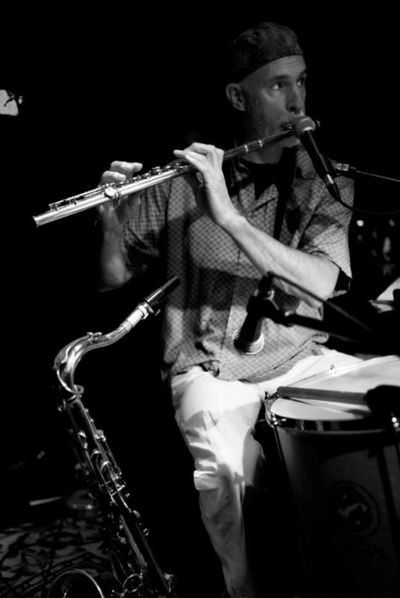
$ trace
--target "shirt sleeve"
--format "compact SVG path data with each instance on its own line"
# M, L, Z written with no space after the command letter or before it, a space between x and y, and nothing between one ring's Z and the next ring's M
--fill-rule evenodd
M152 267L156 265L160 257L160 245L163 231L165 224L165 218L167 199L168 194L167 189L168 185L157 185L147 188L135 198L131 200L132 205L130 215L124 227L122 243L126 257L126 264L129 270L134 274L142 273Z
M349 228L352 215L352 209L354 197L354 186L353 181L339 177L336 181L340 192L341 202L333 198L325 188L321 194L320 199L304 232L300 249L310 254L326 257L340 268L340 273L334 294L347 291L351 278L351 262L349 248Z

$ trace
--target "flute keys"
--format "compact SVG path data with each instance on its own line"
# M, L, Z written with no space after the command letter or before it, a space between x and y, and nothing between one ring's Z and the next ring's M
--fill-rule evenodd
M103 187L103 192L106 198L110 200L116 200L120 198L120 194L116 186L112 184Z
M152 168L151 169L148 173L148 174L153 175L161 174L159 173L163 172L163 170L160 166L156 166Z

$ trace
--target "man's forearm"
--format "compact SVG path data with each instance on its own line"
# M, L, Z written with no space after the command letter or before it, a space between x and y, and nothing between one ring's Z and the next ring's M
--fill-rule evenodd
M323 257L311 255L296 249L286 246L263 231L258 229L248 222L244 216L238 215L224 225L224 229L235 241L263 276L270 271L282 276L299 285L322 299L328 298L334 291L339 272L339 267L328 259ZM282 281L276 280L276 284L287 292L302 299L308 304L315 305L315 301L308 295L300 291L293 285L286 284Z
M125 255L121 246L121 237L120 232L107 230L103 232L103 240L99 257L99 290L103 291L115 289L121 287L131 278L131 274L126 265Z

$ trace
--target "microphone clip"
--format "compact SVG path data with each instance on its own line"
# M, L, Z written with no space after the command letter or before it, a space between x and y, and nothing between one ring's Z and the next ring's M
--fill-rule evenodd
M264 335L262 331L263 324L263 320L268 317L279 323L284 323L284 316L274 301L274 290L272 286L273 278L271 274L263 277L260 281L257 290L250 298L247 305L247 316L240 330L234 333L233 338L236 349L245 354L252 355L261 351L264 345Z

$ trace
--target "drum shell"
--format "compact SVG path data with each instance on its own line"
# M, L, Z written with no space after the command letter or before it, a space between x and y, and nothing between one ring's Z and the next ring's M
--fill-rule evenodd
M392 431L383 429L373 418L357 418L350 421L308 422L272 417L276 438L298 520L299 539L310 598L357 597L374 597L391 598L400 595L399 561L400 465ZM273 400L268 412L273 411Z

